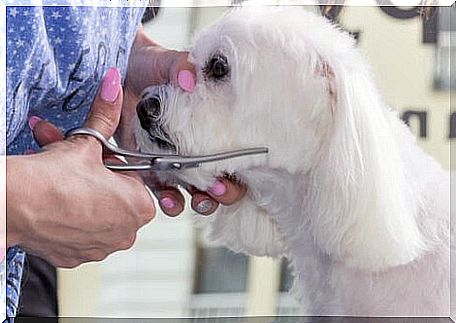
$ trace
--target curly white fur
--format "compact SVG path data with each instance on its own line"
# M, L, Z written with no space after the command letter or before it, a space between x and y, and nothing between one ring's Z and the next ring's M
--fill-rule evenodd
M211 237L236 251L254 255L284 256L291 260L295 278L293 290L311 315L449 315L449 175L416 145L414 138L395 113L386 107L373 82L368 65L355 47L350 36L320 17L300 9L256 8L236 9L200 34L190 51L190 60L196 67L198 80L194 92L188 93L171 86L150 90L161 93L163 113L162 119L163 127L181 154L194 155L257 146L267 146L270 150L268 157L243 158L212 164L177 174L179 179L193 184L204 190L222 173L235 173L249 186L248 196L238 204L221 208L207 220ZM203 74L204 66L215 53L226 55L231 71L227 79L215 81ZM156 150L146 132L137 125L137 143L142 150Z

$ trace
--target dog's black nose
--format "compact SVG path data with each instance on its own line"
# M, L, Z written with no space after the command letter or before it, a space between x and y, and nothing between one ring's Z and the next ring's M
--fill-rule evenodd
M160 101L157 97L150 97L144 99L139 102L136 108L137 114L142 128L146 130L150 130L153 125L157 123L160 117L161 112Z

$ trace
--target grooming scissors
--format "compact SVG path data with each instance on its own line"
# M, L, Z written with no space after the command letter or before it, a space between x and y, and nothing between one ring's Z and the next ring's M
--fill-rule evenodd
M134 164L105 164L105 167L114 171L140 171L144 170L159 171L179 170L198 167L204 163L213 162L251 155L268 154L268 148L264 147L253 148L229 151L215 154L196 156L184 156L173 154L161 154L145 153L126 150L116 146L111 143L99 132L90 128L75 128L66 133L66 138L76 135L85 135L95 137L113 156L131 157L143 160L142 162Z

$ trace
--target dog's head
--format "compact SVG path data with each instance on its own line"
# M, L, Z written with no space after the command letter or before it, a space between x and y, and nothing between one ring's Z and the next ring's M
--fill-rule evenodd
M285 167L293 172L307 170L312 164L328 128L327 120L331 113L331 109L323 110L320 106L328 106L328 84L316 50L302 36L306 33L293 27L294 22L284 19L285 12L275 10L255 12L244 8L233 11L217 23L200 34L190 52L189 59L196 67L198 81L195 89L191 94L170 86L149 88L137 108L140 125L139 136L146 147L153 143L155 148L175 149L182 155L204 154L249 147L268 146L271 152L267 159L263 157L244 158L216 165L231 171L266 163L272 167ZM304 19L317 20L312 14ZM265 26L265 21L271 21L271 25Z
M183 155L196 155L257 146L268 146L270 151L268 157L241 158L209 165L180 175L203 190L211 183L213 177L222 173L241 173L256 166L265 169L282 169L294 177L293 187L301 192L302 196L293 202L301 209L299 222L305 223L322 251L355 267L378 269L407 262L415 258L421 250L422 243L415 220L416 206L412 192L406 182L405 166L399 150L394 144L396 136L408 136L405 129L393 129L390 124L395 117L385 109L371 79L367 65L354 47L353 39L320 17L299 9L257 9L244 8L234 10L200 34L190 52L189 59L196 66L197 84L192 94L172 86L149 88L138 107L137 141L142 150L175 151Z

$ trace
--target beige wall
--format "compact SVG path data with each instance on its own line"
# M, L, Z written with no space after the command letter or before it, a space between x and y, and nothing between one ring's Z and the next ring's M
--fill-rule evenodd
M434 44L423 44L421 40L422 32L420 19L416 18L409 20L397 20L385 14L377 7L350 7L345 9L341 16L343 25L352 30L362 30L359 46L372 66L377 83L387 103L392 107L400 111L409 109L426 110L428 114L428 136L424 139L418 139L419 144L429 153L439 160L444 167L449 168L449 146L450 142L448 138L450 107L450 95L448 91L435 91L432 87L432 77L434 58ZM416 133L416 125L412 124L412 128Z

